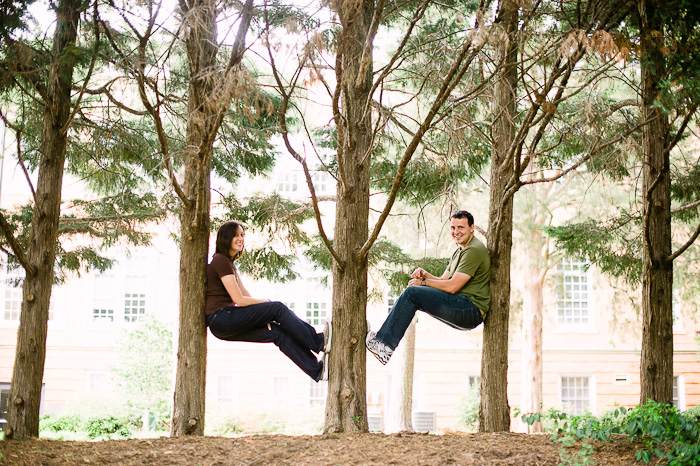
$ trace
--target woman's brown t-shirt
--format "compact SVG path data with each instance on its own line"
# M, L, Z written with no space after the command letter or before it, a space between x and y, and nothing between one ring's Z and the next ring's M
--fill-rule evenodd
M220 253L216 253L207 267L207 283L206 306L206 316L222 308L227 307L235 306L229 294L221 280L221 278L227 275L235 275L236 268L232 260Z

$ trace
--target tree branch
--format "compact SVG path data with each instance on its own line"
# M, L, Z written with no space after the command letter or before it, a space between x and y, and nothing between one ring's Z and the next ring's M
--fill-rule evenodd
M2 212L0 212L0 227L5 237L13 252L15 257L26 271L27 276L34 276L38 270L29 261L14 235L10 226L6 218Z
M677 251L666 258L667 261L670 262L674 261L677 257L684 253L697 239L700 234L700 222L695 230L693 234L686 243L677 250Z

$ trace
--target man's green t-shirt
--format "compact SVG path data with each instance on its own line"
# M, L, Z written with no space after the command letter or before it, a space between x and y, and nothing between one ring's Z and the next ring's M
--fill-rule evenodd
M448 265L449 274L448 279L452 277L456 271L467 274L471 276L469 280L457 293L469 297L476 307L480 309L484 318L489 309L490 301L489 287L490 273L490 258L487 249L484 244L474 236L464 249L458 248L454 253Z

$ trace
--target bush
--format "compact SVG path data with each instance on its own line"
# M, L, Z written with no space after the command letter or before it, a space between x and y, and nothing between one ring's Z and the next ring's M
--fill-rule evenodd
M74 415L65 415L61 416L54 414L46 414L40 418L40 431L58 432L63 431L74 432L78 432L81 428L82 423L79 417Z
M700 465L700 423L695 412L685 413L670 405L650 402L632 409L620 408L606 413L598 418L589 413L579 416L571 416L555 410L550 410L545 415L535 414L522 416L523 421L531 424L545 417L554 421L552 431L554 440L571 447L574 441L581 441L582 449L585 462L592 451L589 445L581 440L586 439L594 439L611 443L614 434L626 435L630 441L643 446L637 451L636 459L648 463L655 457L670 465ZM576 460L580 462L582 458L577 456Z
M462 399L458 409L459 423L467 428L468 431L475 431L478 426L478 420L480 400L480 395L478 390L474 389L470 389Z
M131 437L133 430L139 428L139 424L140 420L127 417L119 417L111 415L95 416L84 418L74 415L69 415L61 416L53 414L47 414L40 419L40 432L49 433L55 433L70 432L77 433L84 432L87 437L91 439L103 437L113 438L114 437Z

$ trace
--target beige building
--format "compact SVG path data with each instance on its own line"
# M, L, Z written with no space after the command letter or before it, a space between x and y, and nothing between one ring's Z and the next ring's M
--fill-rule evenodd
M165 230L150 248L140 248L131 252L113 251L119 265L104 274L88 273L53 289L42 400L42 413L60 413L91 400L108 399L118 389L111 379L111 369L119 357L114 347L119 338L148 313L169 324L176 335L178 304L178 251ZM551 272L545 292L545 311L543 339L543 405L578 413L589 411L599 415L616 406L632 406L639 402L641 320L627 301L617 299L609 279L575 261L565 260L559 268ZM236 416L243 419L265 415L273 416L279 422L317 428L322 425L326 383L315 384L272 345L220 341L208 335L207 406L215 416ZM414 426L417 430L441 431L460 429L460 406L479 382L482 339L482 328L462 333L419 312L417 327L413 396ZM319 327L332 313L331 291L323 273L301 263L301 279L289 284L271 284L244 277L251 294L283 301L302 318ZM694 316L698 312L694 303L676 303L674 334L674 402L683 410L700 403L700 367L696 337L700 331ZM13 274L5 269L3 260L0 283L0 423L4 418L14 359L21 291L10 284ZM395 381L395 359L383 367L368 353L367 396L370 425L375 430L391 430L390 414L392 408L391 385ZM522 336L518 316L518 306L514 306L510 340L508 396L511 408L519 408L523 391L522 370ZM301 172L294 169L281 170L273 181L279 194L304 197L305 188ZM376 331L382 324L392 301L384 292L383 297L368 304L368 319ZM319 195L332 194L335 188L325 174L316 174ZM4 207L19 201L23 195L7 196L7 172L1 202ZM521 281L513 280L513 295L522 295ZM381 277L375 277L374 287L382 294ZM445 234L445 257L453 247ZM257 239L251 234L246 240L251 244ZM332 223L333 215L330 211L325 220ZM512 429L523 430L517 420Z

